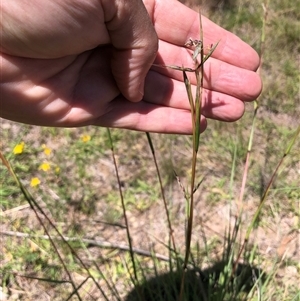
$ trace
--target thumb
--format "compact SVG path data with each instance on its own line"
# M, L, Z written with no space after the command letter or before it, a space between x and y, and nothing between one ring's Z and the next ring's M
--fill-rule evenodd
M107 28L113 47L112 62L112 71L118 87L123 95L129 100L134 102L139 101L143 98L144 90L144 80L155 58L158 47L158 39L152 23L142 0L116 0L112 6L112 0L102 0Z

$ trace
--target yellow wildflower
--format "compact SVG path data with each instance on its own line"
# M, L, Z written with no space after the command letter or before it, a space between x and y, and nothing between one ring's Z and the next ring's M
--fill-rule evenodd
M81 140L85 143L91 140L91 136L89 135L82 135L81 138Z
M50 170L50 164L46 162L42 163L39 167L39 170L42 170L46 172L49 170Z
M51 154L52 150L44 144L43 143L42 147L45 154L45 155L49 156Z
M11 253L6 249L4 247L3 252L4 260L8 262L12 261L13 260L13 256L12 253Z
M18 144L14 147L13 152L15 155L20 154L24 153L23 152L25 143L22 141L22 142Z
M31 187L35 187L39 185L40 184L40 180L36 177L35 177L31 179L30 185Z
M55 173L58 174L60 173L60 167L56 166L55 169Z
M30 251L33 252L38 250L39 248L37 244L31 240L29 240L30 247Z

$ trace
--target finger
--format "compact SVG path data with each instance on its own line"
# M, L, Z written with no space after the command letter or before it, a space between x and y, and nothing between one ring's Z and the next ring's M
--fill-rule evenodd
M110 104L111 110L106 114L93 121L93 124L107 127L124 128L134 130L151 132L162 133L187 134L191 134L192 132L191 114L189 110L179 109L168 107L164 107L159 105L148 103L143 101L135 103L126 100L122 98L117 98ZM202 133L207 126L205 117L201 116L200 128Z
M112 5L112 1L102 0L103 4L107 28L110 36L113 47L112 68L113 75L120 90L124 96L131 101L138 101L142 99L144 87L144 80L155 58L158 46L157 36L151 21L142 1L143 0L115 1L116 5Z
M185 86L183 82L171 79L165 76L152 71L150 71L146 78L145 93L144 100L148 102L179 109L189 110L190 107ZM239 99L226 94L206 89L203 89L202 111L201 112L205 117L218 120L227 121L235 121L240 118L241 118L244 112L244 102ZM195 95L196 87L193 85L192 90L193 95Z
M253 71L245 69L239 67L214 58L209 58L204 65L204 88L227 94L240 99L243 101L251 101L257 97L260 93L262 88L261 78ZM160 65L175 65L193 68L195 66L190 53L187 49L180 47L176 47L168 43L160 41L160 49L155 64ZM182 72L171 68L153 67L152 69L165 75L173 78L177 80L182 80ZM192 83L196 83L195 77L193 73L188 73Z
M160 39L176 45L183 46L189 38L198 39L200 38L199 13L190 9L178 1L168 0L147 2L151 2L152 6L148 5L148 11L154 21L155 20L155 28L159 38ZM202 25L204 37L204 43L205 47L220 41L218 46L213 54L214 57L234 65L251 70L257 70L259 63L259 56L251 47L236 36L212 22L203 16L202 19Z

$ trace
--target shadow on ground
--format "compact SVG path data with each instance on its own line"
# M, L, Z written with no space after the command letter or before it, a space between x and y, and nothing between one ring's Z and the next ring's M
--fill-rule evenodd
M196 301L207 300L211 301L234 300L244 300L246 294L251 291L258 279L263 282L265 277L262 277L262 271L255 267L239 263L234 274L226 268L225 262L219 262L204 271L197 268L190 269L185 273L184 298L181 300L190 301ZM176 271L159 275L148 280L136 286L126 297L124 301L177 301L180 291L182 275L182 271Z

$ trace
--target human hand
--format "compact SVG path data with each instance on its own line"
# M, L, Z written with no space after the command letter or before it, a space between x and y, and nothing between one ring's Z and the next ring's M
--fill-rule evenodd
M1 117L25 123L49 126L70 126L97 125L147 131L190 134L192 128L189 107L181 72L168 69L153 67L148 71L155 57L157 48L157 33L159 40L159 49L155 63L167 65L190 65L192 61L189 53L183 46L189 37L199 38L199 19L198 14L174 0L145 0L143 4L140 0L114 1L105 0L99 1L68 0L62 1L45 1L32 0L29 7L28 3L3 0L1 4L2 15L1 50L2 69L1 80ZM242 116L244 108L244 101L254 100L261 91L261 82L255 71L260 60L254 50L235 36L203 17L204 44L209 45L221 40L213 55L205 64L204 94L201 127L204 131L206 124L206 117L228 121L236 120Z

